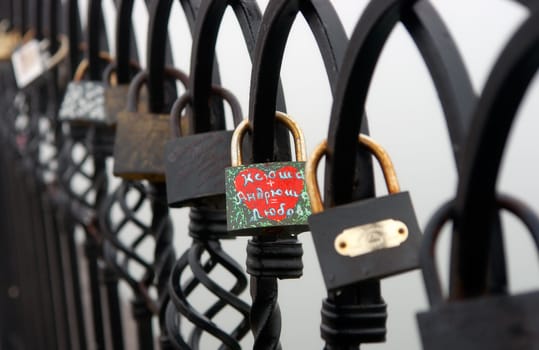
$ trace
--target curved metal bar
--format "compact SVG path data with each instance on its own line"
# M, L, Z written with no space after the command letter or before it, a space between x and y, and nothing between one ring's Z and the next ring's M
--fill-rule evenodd
M450 200L442 205L433 215L425 227L420 254L420 259L424 281L430 306L435 307L441 305L444 301L442 289L439 276L435 262L435 250L438 238L444 225L449 221L455 219L455 200ZM510 196L501 194L496 197L495 209L502 209L506 210L522 221L530 233L533 241L537 249L539 249L539 217L530 206L523 202Z
M106 41L101 39L105 35L104 28L105 28L103 20L101 0L89 0L88 5L88 24L86 30L86 35L88 46L89 76L90 80L100 81L101 79L102 64L99 53L103 46L107 45Z
M456 46L436 11L428 1L408 1L390 0L370 3L355 30L340 75L338 91L333 107L328 140L330 154L334 155L328 161L326 176L326 189L326 199L331 207L335 203L344 203L350 200L345 197L350 195L349 188L353 188L353 171L356 167L355 156L347 151L353 148L361 123L365 101L375 65L387 38L398 21L402 21L410 33L422 55L431 73L442 103L456 159L470 122L476 99L467 71ZM340 181L333 181L334 175Z
M165 100L165 90L163 86L165 81L166 48L168 29L168 24L173 0L155 0L150 4L149 11L150 17L148 33L147 57L148 71L148 92L149 110L153 112L164 112ZM197 10L199 5L198 0L179 0L187 20L190 30L193 30Z
M146 197L144 190L127 182L122 182L115 192L107 198L102 207L100 215L101 224L107 245L105 259L110 266L127 282L134 291L138 291L141 284L147 287L151 281L145 280L141 282L133 278L129 272L128 267L129 260L133 260L147 271L152 269L151 264L137 254L129 247L123 244L118 236L124 227L129 223L134 223L141 231L141 237L148 233L148 228L135 217L136 213L142 206ZM124 216L115 224L113 223L112 216L112 207L118 203ZM126 202L127 193L134 190L138 192L138 198L130 208ZM117 261L117 254L116 249L125 254L123 262ZM128 233L132 235L133 231Z
M286 129L279 127L275 128L274 123L280 74L283 55L290 30L298 13L303 14L314 36L323 59L332 93L337 81L337 76L347 44L347 37L343 27L334 9L329 1L306 1L278 0L269 2L261 23L254 54L250 93L249 117L253 127L252 138L252 154L254 163L285 159L289 159L288 135ZM251 312L251 325L255 338L254 349L280 349L279 341L281 324L281 317L278 303L277 278L254 276L251 279L251 292L253 300ZM253 242L257 242L261 238L254 238Z
M460 171L461 164L458 160L463 142L470 124L473 110L477 99L464 64L452 39L442 20L427 0L406 2L390 1L371 3L355 29L343 68L338 95L334 101L328 139L328 149L331 155L326 166L325 198L329 205L348 202L353 199L362 197L348 190L352 187L365 190L364 181L358 181L362 166L357 164L358 157L350 150L362 123L361 117L374 68L385 42L396 23L400 20L404 23L421 53L430 72L442 104L457 167ZM489 290L502 292L506 290L505 256L501 236L499 218L494 217L489 227L494 238L490 248L493 253L490 261Z
M468 129L477 98L472 86L471 80L459 51L442 19L438 14L436 10L428 0L422 0L403 11L401 20L415 42L430 72L439 95L442 106L446 119L455 159L459 159L461 145ZM457 161L456 166L460 170L460 165Z
M168 299L167 287L166 283L173 263L175 259L175 254L172 245L172 224L168 214L168 208L163 200L165 190L157 185L144 186L141 182L131 182L123 181L113 194L109 196L100 213L104 234L107 239L105 243L105 258L111 266L131 287L135 295L134 305L135 309L135 316L139 325L139 342L141 346L149 342L152 335L140 332L149 332L147 323L152 313L160 316L161 326L164 331L164 305ZM148 262L137 252L142 242L148 239L153 239L156 244L153 263ZM152 221L150 225L146 225L136 216L143 204L151 200L152 212ZM134 231L125 229L127 224L134 224L140 231L128 247L123 243L120 234L125 232L132 239ZM122 218L114 223L112 219L112 210L113 205L118 205L122 212ZM143 274L139 277L134 277L131 267L133 262L144 270ZM149 296L148 290L153 284L157 287L158 296L155 300ZM132 191L136 191L138 195L135 201L130 204L127 203L127 196ZM167 337L166 332L163 337Z
M421 53L434 81L444 113L457 169L461 169L460 155L462 146L470 125L477 99L463 61L446 27L434 8L429 1L424 0L418 2L412 7L403 13L402 20ZM491 225L493 239L491 245L491 255L489 279L489 290L496 292L506 292L507 286L505 255L499 218L495 218Z
M276 129L280 132L274 136L274 122L279 78L284 51L289 32L296 16L299 12L303 14L309 25L321 52L332 91L337 79L337 73L347 45L347 38L343 27L332 5L327 1L278 0L269 3L263 18L254 55L250 94L249 117L253 126L252 146L254 162L264 162L273 160L275 151L280 152L279 148L287 144L288 136L282 128ZM281 146L274 149L274 139Z
M525 7L526 7L530 10L536 10L539 4L536 0L512 0L514 1Z
M495 188L502 156L509 133L522 98L537 70L539 49L539 29L536 24L539 18L539 13L532 13L513 36L506 46L492 70L477 106L465 147L466 151L462 156L462 170L457 192L456 202L457 218L455 225L453 277L450 293L452 297L459 298L471 297L483 294L485 290L485 280L488 256L488 244L491 235L484 223L492 220L495 194Z
M179 349L186 348L188 345L184 340L182 335L179 331L180 327L180 315L173 302L169 302L165 312L166 325L170 340L174 347ZM182 288L186 297L201 283L194 276L185 283L185 284L180 287L179 283L176 288ZM168 283L172 295L176 287L172 287L172 278L174 269L181 270L185 269L187 266L187 260L180 258L174 266L169 275L170 277ZM215 261L209 258L204 265L203 269L207 273L211 272L216 265ZM211 307L212 309L225 307L222 302L219 301ZM194 329L191 338L191 343L195 342L194 338L196 338L195 333L201 333Z
M116 20L116 71L118 84L125 84L129 83L130 77L129 60L130 60L132 32L132 14L135 0L120 0L118 4L118 8Z
M371 187L372 182L358 184L355 177L357 165L356 154L349 151L356 149L356 139L362 123L365 102L375 66L381 53L383 47L389 35L400 18L404 8L414 5L417 1L386 0L369 3L358 23L351 38L347 53L344 59L335 96L331 114L331 120L328 133L328 151L331 156L327 158L325 188L325 196L326 206L332 206L353 200L356 194L351 192L351 188Z
M198 349L201 329L214 336L230 349L241 349L238 342L248 331L249 327L245 317L248 315L249 306L237 297L245 288L247 283L241 271L241 267L221 251L220 243L216 240L205 242L195 241L192 248L186 252L177 262L172 272L170 281L171 299L178 310L191 322L197 327L192 333L189 346L182 340L183 344L178 344L180 349ZM189 265L195 279L218 297L218 301L209 307L203 314L193 308L187 300L188 292L180 283L182 274ZM208 251L212 259L217 259L213 264L219 263L236 277L236 283L230 290L226 291L206 276L208 272L199 259L204 251ZM210 320L216 315L228 304L244 315L244 319L230 335ZM177 333L178 329L170 329L171 332ZM181 339L179 336L174 338Z
M30 24L35 33L35 38L39 40L43 39L44 30L43 25L43 17L44 10L43 5L43 1L34 1L30 6L31 11L30 12Z
M192 86L191 91L192 101L192 109L195 133L224 129L224 119L220 116L210 113L210 104L212 92L212 82L217 78L214 71L207 68L212 66L215 60L216 42L221 22L227 7L231 6L239 24L247 50L251 57L255 47L256 38L260 25L262 15L256 2L252 1L231 0L223 1L210 0L201 2L197 17L196 27L194 33L191 57L191 72ZM281 88L279 85L279 107L284 110L284 101Z
M434 8L428 1L389 1L370 2L354 31L341 70L331 116L328 138L330 156L326 162L325 190L326 206L330 207L373 195L372 173L364 156L357 154L355 142L361 127L365 130L364 110L365 102L374 68L384 45L395 25L401 20L415 42L431 74L442 104L457 165L460 169L458 160L460 149L469 126L476 99L469 77L462 59L446 27ZM494 268L496 275L493 279L494 288L504 288L506 281L504 270L499 272ZM376 293L370 293L366 286L357 290L358 295L369 295L376 304ZM501 251L497 262L504 262L500 238L500 246L492 246L495 252Z
M74 76L78 66L81 59L81 55L79 45L80 38L82 37L80 20L79 16L78 1L76 0L68 0L67 5L67 32L69 40L69 56L70 72L71 72L70 76Z

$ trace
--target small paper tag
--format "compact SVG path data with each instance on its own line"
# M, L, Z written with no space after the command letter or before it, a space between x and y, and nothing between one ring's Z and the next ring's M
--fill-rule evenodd
M34 39L25 44L13 52L12 57L12 62L14 73L18 87L20 88L25 87L45 72L46 66L39 42Z

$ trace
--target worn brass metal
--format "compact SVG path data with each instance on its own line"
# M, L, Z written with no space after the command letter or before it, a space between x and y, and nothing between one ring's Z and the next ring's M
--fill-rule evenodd
M314 150L306 164L306 173L307 191L310 197L312 212L317 213L322 212L324 208L322 199L320 193L316 173L319 162L321 158L327 151L327 141L323 140ZM373 154L380 164L389 193L392 194L400 192L400 188L394 167L390 157L386 150L372 138L366 135L360 134L358 139L361 144L368 148L371 153Z
M296 157L296 161L301 162L306 162L306 149L304 136L298 124L286 114L278 111L276 113L276 120L285 125L291 132L294 140ZM246 119L241 122L235 130L231 142L231 166L236 167L243 164L241 143L244 135L250 128L250 122Z

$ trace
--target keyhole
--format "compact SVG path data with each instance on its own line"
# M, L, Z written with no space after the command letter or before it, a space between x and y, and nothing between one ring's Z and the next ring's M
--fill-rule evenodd
M340 249L344 249L348 246L347 245L345 241L340 241L339 243L339 247Z
M405 230L403 227L401 227L398 229L398 233L402 235L405 234L406 231Z

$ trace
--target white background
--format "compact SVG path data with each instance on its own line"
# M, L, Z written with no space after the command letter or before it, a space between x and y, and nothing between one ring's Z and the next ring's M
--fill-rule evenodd
M431 78L413 42L400 24L392 34L378 63L367 101L367 108L372 134L391 154L403 189L411 192L418 218L422 227L437 207L454 195L457 178L443 115ZM511 1L493 0L432 0L445 21L459 48L470 73L475 91L480 92L498 55L511 35L527 15L527 11ZM303 127L309 152L326 136L332 100L322 61L314 40L304 19L299 15L289 37L282 70L282 79L288 111ZM298 280L280 281L279 299L282 315L282 344L284 349L321 349L323 344L319 336L320 310L325 291L310 233L303 233L300 238L304 245L304 276ZM533 140L538 126L536 116L539 106L537 87L532 87L519 114L506 155L498 189L513 194L539 209L539 191L535 179L539 171ZM420 272L416 271L382 281L382 293L388 305L387 343L377 345L366 345L361 348L394 349L419 349L420 344L415 315L419 311L427 309L427 304ZM248 110L249 88L251 64L233 12L228 8L220 33L217 52L223 85L234 92L241 102L245 114ZM520 224L508 216L503 216L508 251L511 291L518 292L536 288L538 272L536 254L531 240ZM175 0L169 27L176 67L189 71L191 38L178 4ZM347 1L332 1L349 36L368 2L363 0ZM142 65L146 60L145 48L148 15L143 1L135 1L135 27ZM188 247L186 210L172 210L175 226L175 247L180 254ZM244 267L246 239L222 242L226 250ZM448 237L445 233L437 253L445 283L447 275ZM107 30L113 43L114 20L112 0L105 0L103 5L107 15ZM201 306L213 299L207 294L199 293L193 297L195 305ZM230 318L237 319L232 313L217 319L227 329L231 328ZM378 171L377 184L378 194L386 193ZM243 343L246 349L251 348L252 338L250 334ZM202 348L208 350L213 342L204 340ZM85 12L86 0L80 0L81 12ZM268 0L258 0L263 12ZM243 297L250 300L246 292Z

